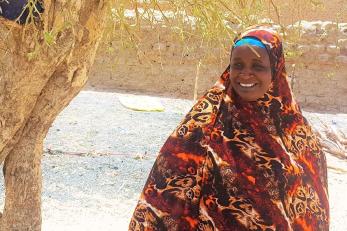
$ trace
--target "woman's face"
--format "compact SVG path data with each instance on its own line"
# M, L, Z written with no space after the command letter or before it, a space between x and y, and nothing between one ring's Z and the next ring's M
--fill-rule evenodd
M267 51L263 48L252 46L252 47L258 54L255 53L252 49L245 45L243 45L234 48L232 53L230 67L230 72L231 86L235 91L243 100L250 101L255 101L260 98L263 97L270 87L272 79L271 69L269 57Z

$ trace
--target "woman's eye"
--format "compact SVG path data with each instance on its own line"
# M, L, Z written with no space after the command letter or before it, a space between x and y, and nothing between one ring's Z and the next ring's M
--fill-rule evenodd
M254 66L253 64L253 68L258 71L261 71L265 69L265 67L259 64L255 64Z
M237 69L238 70L242 69L242 67L243 67L241 63L235 63L232 65L233 69Z

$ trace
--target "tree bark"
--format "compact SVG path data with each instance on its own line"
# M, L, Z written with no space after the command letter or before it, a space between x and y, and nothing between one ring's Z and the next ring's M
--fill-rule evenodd
M94 60L95 54L105 26L105 21L108 5L101 0L46 0L45 5L45 11L42 16L43 24L21 26L9 21L0 18L0 157L0 163L4 162L5 190L5 204L3 214L0 220L0 230L41 230L41 160L43 141L51 124L59 113L79 92L86 82L89 70Z

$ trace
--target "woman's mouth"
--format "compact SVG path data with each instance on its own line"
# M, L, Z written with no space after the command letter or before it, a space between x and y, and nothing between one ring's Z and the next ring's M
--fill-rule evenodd
M239 83L241 82L237 83L243 88L251 88L257 85L257 83Z

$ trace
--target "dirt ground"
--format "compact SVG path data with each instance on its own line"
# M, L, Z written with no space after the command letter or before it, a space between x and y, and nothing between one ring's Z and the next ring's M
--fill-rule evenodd
M43 161L43 231L98 230L102 231L119 230L127 230L128 223L138 198L157 153L167 137L191 107L192 101L179 99L157 98L165 108L165 112L144 112L134 111L124 108L119 102L118 97L125 94L106 92L82 91L60 115L53 124L45 141ZM329 189L331 209L331 231L345 231L345 219L347 215L347 200L344 193L347 189L347 161L343 161L331 156L327 156L329 168ZM323 121L329 124L333 123L347 133L347 114L323 114L305 112L306 116L317 126ZM3 180L0 180L0 207L4 205L4 191Z

